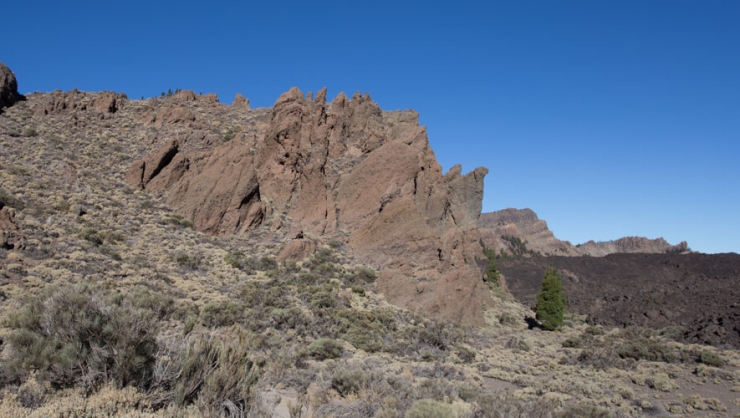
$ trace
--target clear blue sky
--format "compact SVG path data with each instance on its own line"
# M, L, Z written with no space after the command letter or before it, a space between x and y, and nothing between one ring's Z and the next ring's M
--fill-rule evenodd
M79 89L88 91L113 90L126 92L130 98L151 97L172 87L217 93L223 102L230 103L237 91L249 97L253 106L269 106L285 91L294 85L306 92L328 87L331 98L340 92L368 92L385 109L413 108L419 112L437 156L445 170L460 162L465 172L482 165L491 169L486 179L484 211L530 207L546 220L557 236L575 243L634 235L666 238L670 243L686 240L693 249L705 252L740 252L740 1L509 1L505 2L301 1L264 2L190 1L25 1L4 3L0 57L17 74L21 92Z

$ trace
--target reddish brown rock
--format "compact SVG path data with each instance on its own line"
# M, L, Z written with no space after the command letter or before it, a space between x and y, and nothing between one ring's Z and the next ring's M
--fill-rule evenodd
M232 107L237 108L251 109L250 108L249 98L245 98L245 97L238 93L237 93L233 102Z
M116 113L123 105L127 97L125 94L117 94L114 92L100 92L93 102L93 109L103 117L107 117L108 115Z
M78 118L82 116L79 111L85 112L90 111L93 117L104 118L108 117L116 112L123 106L127 99L126 94L107 91L98 93L89 93L81 92L76 89L68 92L56 91L46 95L36 106L33 114L38 117L54 114L72 114L73 118Z
M485 167L464 175L457 166L444 175L428 143L425 128L419 126L416 112L384 112L367 95L355 94L351 100L341 93L328 105L324 88L311 101L295 88L282 95L274 104L271 123L263 136L257 138L240 134L226 143L196 151L179 151L160 169L170 145L133 164L128 181L153 192L164 192L169 205L193 221L198 230L215 234L243 233L264 225L278 229L290 237L302 230L313 235L344 237L357 260L382 270L377 286L392 302L408 307L433 310L439 317L458 320L468 324L482 324L482 309L490 303L490 296L483 283L478 262L483 258L476 223L480 213ZM430 283L424 293L395 295L395 286L405 287L425 276ZM159 168L147 172L150 163ZM274 223L284 217L286 222Z
M662 238L652 239L641 237L626 237L611 241L597 242L591 241L575 246L569 242L560 240L549 230L546 222L538 218L536 213L529 209L516 209L511 208L498 211L481 214L478 223L480 234L486 247L492 249L497 252L502 251L511 254L520 250L513 248L511 238L516 238L525 243L528 250L541 255L589 256L600 257L616 253L650 253L659 254L664 253L671 254L689 252L688 244L684 241L676 245L671 245ZM526 257L532 254L518 254Z
M143 188L165 167L170 164L177 153L179 144L177 140L172 140L158 150L142 159L136 160L133 162L126 175L127 181L130 185Z
M278 255L276 260L280 262L291 261L295 262L303 260L315 253L318 247L318 243L314 240L308 239L295 239L287 244Z
M174 99L183 101L188 102L196 101L196 95L194 91L190 90L181 90L174 94Z
M208 103L219 103L219 101L218 96L214 93L209 93L204 95L200 95L198 98L199 101L202 101Z

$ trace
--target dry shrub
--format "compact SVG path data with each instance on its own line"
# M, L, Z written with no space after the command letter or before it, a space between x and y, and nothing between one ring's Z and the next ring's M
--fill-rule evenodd
M453 409L448 405L428 399L423 399L414 402L406 412L403 418L456 418L456 415Z
M553 410L555 406L550 402L542 400L527 401L507 393L508 394L492 394L479 396L476 402L477 408L475 416L481 418L502 418L517 417L540 418L554 418Z
M8 318L7 325L13 329L9 339L12 350L11 358L6 367L20 378L29 370L38 370L40 378L50 381L55 387L69 387L79 383L89 390L94 389L103 383L113 381L120 386L131 385L145 387L149 385L156 350L157 318L152 310L140 307L127 297L122 296L114 297L108 296L87 286L79 285L61 289L51 288L27 302L21 310Z

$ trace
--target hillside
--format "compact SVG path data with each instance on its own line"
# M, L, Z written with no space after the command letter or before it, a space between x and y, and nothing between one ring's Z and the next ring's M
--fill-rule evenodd
M672 413L694 416L739 415L740 353L736 350L678 342L655 330L586 324L581 316L570 315L561 331L547 332L531 326L535 314L498 284L484 282L482 249L477 224L485 168L463 175L458 167L443 175L414 112L384 112L365 95L339 96L331 101L292 89L278 98L273 108L252 109L241 95L230 105L221 104L216 96L183 91L144 100L130 100L124 93L79 91L18 94L16 77L1 64L0 118L0 416L55 417L497 417L645 416Z

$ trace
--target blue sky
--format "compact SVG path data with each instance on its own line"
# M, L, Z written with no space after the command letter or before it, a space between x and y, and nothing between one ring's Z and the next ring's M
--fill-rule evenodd
M0 57L17 74L21 92L79 89L124 91L132 98L151 97L172 87L217 93L223 102L230 103L237 91L249 97L253 106L271 106L279 95L294 85L306 92L328 87L331 98L340 92L368 92L385 109L416 109L428 130L430 142L445 171L458 162L466 173L477 166L488 166L483 211L513 207L534 209L558 237L575 243L634 235L666 238L670 243L686 240L693 249L705 252L740 252L740 1L519 1L495 2L374 1L270 2L188 1L30 1L4 3Z

